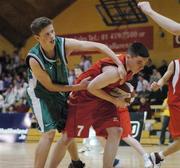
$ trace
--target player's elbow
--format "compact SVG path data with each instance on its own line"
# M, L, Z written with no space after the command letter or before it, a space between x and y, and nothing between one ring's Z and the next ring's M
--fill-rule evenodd
M88 92L92 93L93 95L95 93L96 89L95 85L93 83L89 83L88 87L87 88Z
M89 93L93 92L93 88L92 84L89 84L87 88L88 92L91 92Z
M173 28L171 29L173 30L171 30L174 35L180 35L180 24L177 24L179 25Z
M105 51L108 47L107 45L100 43L99 42L97 46L96 44L97 50L101 51Z
M50 92L54 92L58 90L56 88L55 90L55 86L54 88L53 83L49 82L51 83L48 82L42 86L46 87L44 88L46 89Z
M174 35L180 35L180 30L176 29L174 29L170 32Z
M50 92L54 92L55 90L51 87L45 86L46 89Z

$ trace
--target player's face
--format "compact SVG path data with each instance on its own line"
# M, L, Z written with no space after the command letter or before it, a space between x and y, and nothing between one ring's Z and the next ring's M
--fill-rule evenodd
M138 56L134 57L136 56L130 56L128 62L130 70L135 74L139 72L144 69L145 64L146 65L149 58L146 58Z
M43 29L41 31L39 34L40 35L36 35L36 39L38 40L41 45L41 46L49 48L54 48L55 44L55 33L54 28L52 24L49 25Z

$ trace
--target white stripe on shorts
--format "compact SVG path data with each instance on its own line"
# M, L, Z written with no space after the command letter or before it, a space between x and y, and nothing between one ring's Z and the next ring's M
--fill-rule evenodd
M39 125L42 132L44 132L44 126L43 122L42 113L41 106L39 98L36 97L34 91L35 90L30 87L28 87L27 90L28 94L31 99L32 104L33 108L33 112L34 112Z

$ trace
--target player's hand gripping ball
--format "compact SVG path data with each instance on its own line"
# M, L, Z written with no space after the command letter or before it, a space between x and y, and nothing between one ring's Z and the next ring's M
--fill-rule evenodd
M134 101L135 93L134 87L129 83L127 82L123 84L118 86L118 87L112 89L110 93L110 95L114 96L112 97L116 97L119 98L117 97L121 98L119 99L124 98L127 103L132 103Z

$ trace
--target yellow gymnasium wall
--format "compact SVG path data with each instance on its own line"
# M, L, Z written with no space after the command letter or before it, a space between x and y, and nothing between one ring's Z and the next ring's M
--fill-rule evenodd
M12 53L15 49L13 45L6 39L1 35L0 36L0 52L1 54L2 50L5 50L8 54L12 54Z
M96 9L95 5L99 4L99 0L78 0L70 6L64 11L56 17L54 19L54 26L57 34L59 35L76 33L91 32L99 31L104 30L112 30L118 27L106 26ZM169 61L180 56L179 48L175 49L173 47L173 36L169 33L164 30L160 29L158 25L154 23L150 18L148 23L143 24L139 24L127 25L129 27L133 27L154 26L154 46L153 50L150 50L151 57L153 61L158 66L163 58ZM160 13L177 21L180 22L180 15L178 14L180 10L180 4L175 0L151 0L150 2L153 8ZM25 47L22 50L23 55L26 55L27 51L32 47L35 41L32 37L27 42ZM78 64L80 60L80 56L70 56L69 61L70 69L75 65L73 64ZM93 56L93 61L102 57L99 53ZM159 36L162 30L165 34L164 38ZM127 27L127 26L121 26L117 29L123 29Z

